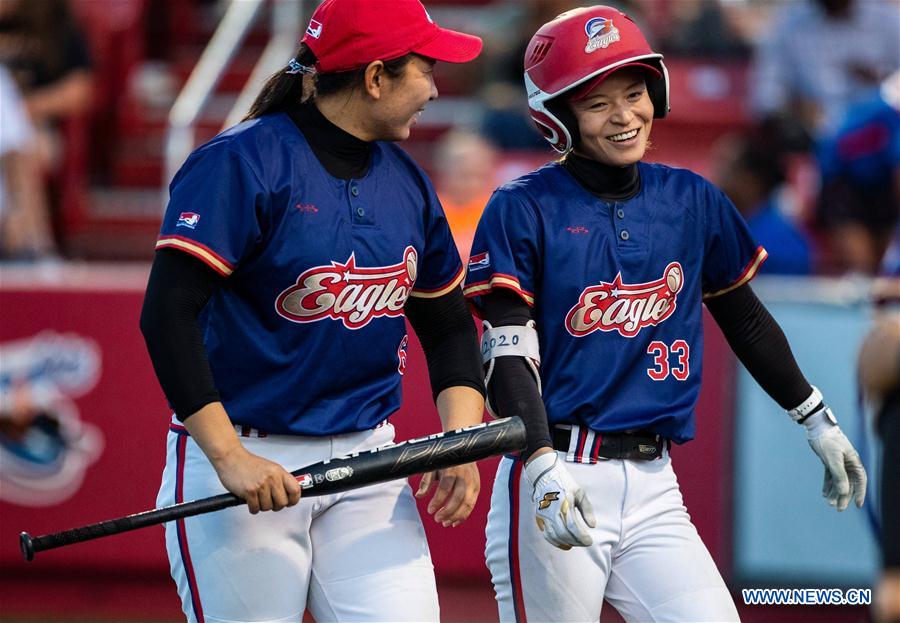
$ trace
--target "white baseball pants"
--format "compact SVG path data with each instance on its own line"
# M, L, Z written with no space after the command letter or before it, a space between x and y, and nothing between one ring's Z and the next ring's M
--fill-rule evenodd
M279 511L250 515L245 507L238 507L166 524L166 542L172 576L175 580L189 623L300 622L307 607L318 623L365 621L439 621L439 609L433 569L423 527L407 480L398 480L328 496L301 498L299 505ZM322 438L283 436L260 436L255 430L240 439L249 451L281 464L289 471L312 463L391 443L395 432L390 424L369 431ZM157 502L158 507L226 492L207 458L182 427L172 424L168 438L167 461Z
M586 492L597 518L597 528L590 530L594 545L563 551L546 542L536 524L531 484L525 478L522 461L504 458L498 466L487 525L486 560L492 576L502 622L598 622L604 598L629 622L660 622L739 621L737 611L718 570L687 514L667 451L661 459L651 461L601 460L596 464L566 462L565 466ZM558 452L560 460L566 460L566 453Z

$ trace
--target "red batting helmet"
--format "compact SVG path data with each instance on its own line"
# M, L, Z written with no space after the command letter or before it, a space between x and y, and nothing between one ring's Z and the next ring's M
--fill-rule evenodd
M558 152L565 152L573 147L572 131L560 117L559 107L549 106L551 100L582 85L586 88L596 85L602 75L627 66L639 66L648 70L647 90L654 107L654 118L664 118L669 110L668 74L660 54L653 52L645 38L631 18L612 7L594 6L565 12L540 28L530 41L525 56L525 81L531 117L550 143Z

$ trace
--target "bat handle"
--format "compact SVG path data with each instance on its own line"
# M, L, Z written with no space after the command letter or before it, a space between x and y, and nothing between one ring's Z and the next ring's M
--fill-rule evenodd
M20 547L25 561L32 561L36 553L72 544L117 534L157 524L233 507L244 503L242 499L230 493L223 494L189 502L185 502L144 512L58 532L34 537L26 532L20 533Z

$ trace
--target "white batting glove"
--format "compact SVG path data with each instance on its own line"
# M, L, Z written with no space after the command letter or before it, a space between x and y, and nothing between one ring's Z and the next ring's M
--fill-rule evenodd
M526 477L533 486L533 499L535 506L537 524L546 540L560 549L567 550L574 546L589 546L594 542L587 529L596 527L596 520L590 503L583 489L572 477L554 451L539 456L528 463L525 468Z
M830 506L834 507L840 512L846 509L852 499L859 508L863 507L867 483L867 476L859 455L838 425L834 416L829 407L824 404L821 393L815 386L811 397L797 408L788 412L792 418L801 422L806 427L807 439L810 446L824 464L825 472L822 493Z

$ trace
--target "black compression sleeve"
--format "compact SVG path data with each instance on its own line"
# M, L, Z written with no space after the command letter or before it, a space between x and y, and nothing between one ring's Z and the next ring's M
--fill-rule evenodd
M800 371L783 331L749 286L743 285L733 291L706 301L706 306L721 329L732 349L748 371L767 394L786 410L795 408L808 398L812 392L812 388Z
M881 532L883 563L885 568L900 569L900 495L900 452L896 451L900 443L900 389L895 389L885 400L878 414L878 429L882 444L881 484L879 497L881 508Z
M491 405L497 414L502 417L520 416L525 424L527 436L527 447L524 455L527 459L538 449L552 446L546 411L536 382L524 358L511 356L496 357L493 374L487 389ZM494 326L525 325L532 317L531 310L525 302L514 293L503 289L499 289L491 292L483 297L483 317Z
M461 289L457 287L447 294L434 298L409 297L405 305L405 313L421 343L426 359L434 400L446 388L457 386L469 386L484 395L484 384L476 328Z
M175 249L160 249L156 254L151 270L140 319L140 326L155 370L161 386L178 419L183 420L207 404L218 401L219 397L208 361L198 322L198 315L224 279L200 260Z

